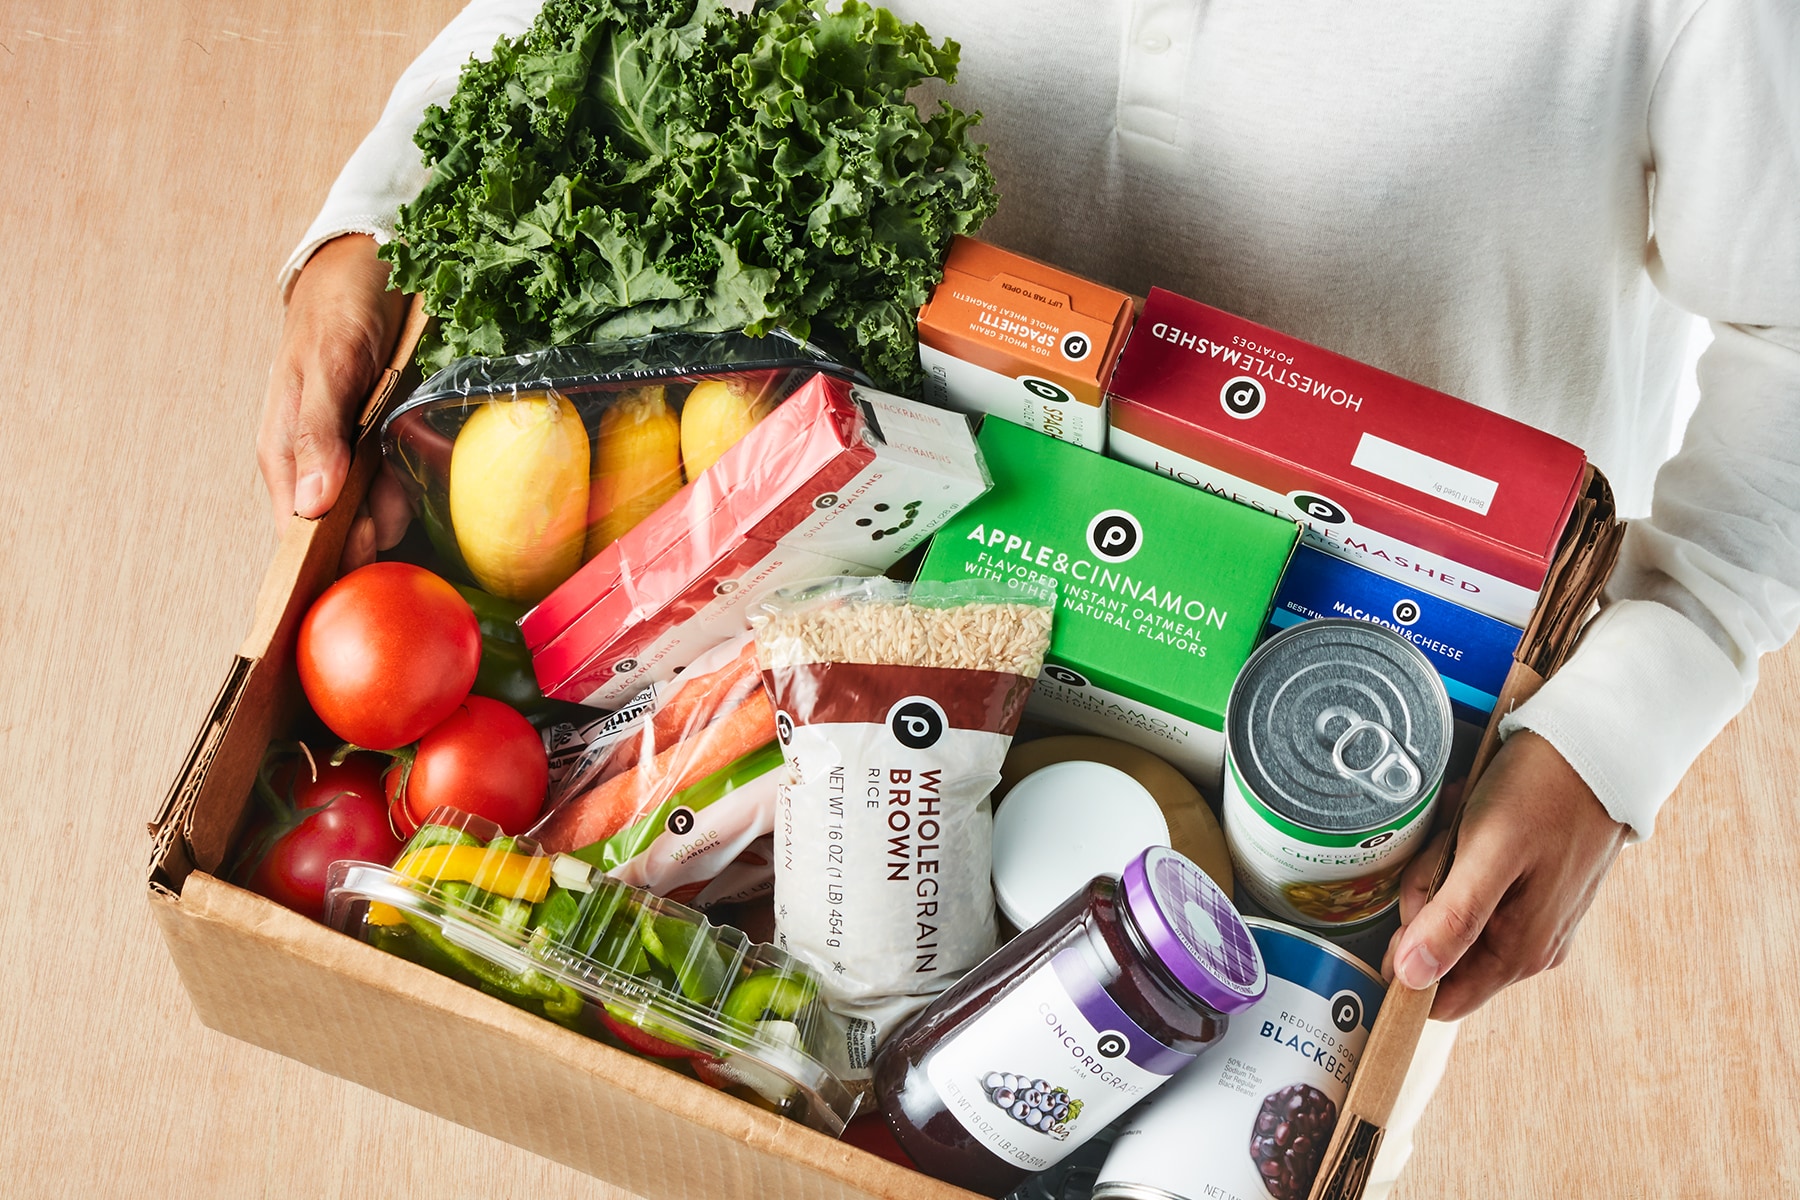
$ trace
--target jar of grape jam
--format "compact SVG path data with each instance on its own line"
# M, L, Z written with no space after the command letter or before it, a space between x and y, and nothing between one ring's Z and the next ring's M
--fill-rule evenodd
M874 1067L876 1093L884 1116L904 1151L922 1171L957 1185L996 1196L1057 1163L1222 1038L1229 1016L1260 1000L1267 980L1258 948L1225 894L1190 860L1165 847L1152 847L1131 862L1120 877L1099 876L948 989L881 1050Z

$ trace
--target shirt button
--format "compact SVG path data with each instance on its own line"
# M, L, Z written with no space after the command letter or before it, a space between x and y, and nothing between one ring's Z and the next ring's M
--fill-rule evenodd
M1160 55L1169 50L1171 46L1171 40L1169 36L1163 33L1151 33L1143 36L1140 40L1140 46L1147 54Z

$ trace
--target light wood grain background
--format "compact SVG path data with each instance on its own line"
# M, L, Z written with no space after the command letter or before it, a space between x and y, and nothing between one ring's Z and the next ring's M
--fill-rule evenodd
M459 6L458 0L317 0L303 5L197 0L181 4L0 1L0 765L0 930L0 1193L11 1195L368 1197L622 1196L615 1188L200 1027L145 913L145 827L243 634L273 536L251 449L280 314L272 277L405 64ZM1623 856L1562 969L1513 989L1468 1021L1400 1192L1404 1197L1775 1196L1800 1194L1800 1075L1792 1056L1800 1021L1794 863L1800 860L1794 721L1800 717L1800 652L1769 661L1759 699L1706 756L1666 813L1655 841Z

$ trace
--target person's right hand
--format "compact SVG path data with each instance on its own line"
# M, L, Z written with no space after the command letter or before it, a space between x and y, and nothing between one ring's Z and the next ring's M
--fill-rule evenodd
M312 255L296 281L288 304L280 346L271 370L257 453L279 533L292 515L319 518L333 506L347 476L351 457L348 436L358 409L388 359L405 314L405 296L387 289L389 265L376 257L377 243L367 235L349 234L325 243ZM373 559L376 548L392 545L403 532L411 513L397 483L379 473L350 531L342 557L345 570Z

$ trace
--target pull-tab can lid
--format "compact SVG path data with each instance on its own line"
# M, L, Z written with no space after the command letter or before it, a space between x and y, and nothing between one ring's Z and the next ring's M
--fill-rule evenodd
M1120 876L1126 909L1149 950L1186 990L1220 1013L1229 1014L1245 1010L1262 998L1267 986L1266 970L1256 943L1230 900L1203 870L1171 848L1156 846L1135 857Z
M1229 769L1263 805L1299 826L1323 832L1350 833L1392 821L1397 809L1427 800L1441 780L1451 747L1451 711L1444 685L1423 653L1399 634L1365 621L1322 619L1299 623L1272 637L1253 654L1231 690L1226 721Z

